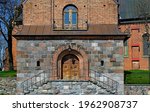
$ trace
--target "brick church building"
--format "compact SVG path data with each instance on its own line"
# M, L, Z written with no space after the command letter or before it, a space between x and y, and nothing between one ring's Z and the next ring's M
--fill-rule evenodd
M133 70L137 69L144 70L148 70L150 65L149 64L149 57L150 47L147 46L146 41L144 41L143 36L143 35L146 31L146 24L148 24L148 29L150 34L150 27L149 29L150 23L150 15L144 15L147 13L150 14L150 1L148 0L118 0L119 4L119 22L120 28L122 32L127 32L130 34L130 38L126 41L125 40L124 53L124 69L127 70ZM146 21L146 19L145 16L148 16Z
M136 69L147 70L149 69L149 60L148 51L149 51L146 44L145 43L142 38L143 33L144 35L145 29L145 20L141 18L140 14L141 15L142 15L140 12L143 8L144 7L144 10L150 12L150 4L149 0L141 0L141 3L140 2L140 0L116 0L117 3L119 7L118 10L118 14L119 14L118 18L120 30L123 32L129 33L130 35L130 39L126 41L125 40L124 49L124 69L127 70L132 70ZM16 69L17 64L16 59L16 39L13 38L13 54L14 68ZM10 59L6 58L5 62L5 70L7 70L9 69L8 60ZM18 24L22 23L22 14L16 21L17 24L20 23ZM150 22L150 18L148 18L148 25ZM139 5L140 4L141 4L141 6L140 8ZM7 52L6 51L6 55L7 57ZM33 11L32 13L34 13ZM112 13L111 15L113 15ZM82 21L81 19L80 21ZM114 14L114 11L113 12ZM39 22L38 23L39 25Z
M114 0L55 0L26 0L23 4L23 24L15 27L13 36L17 40L16 44L16 48L17 74L17 78L18 82L17 87L17 94L124 94L124 68L123 53L124 41L128 39L127 34L119 32L118 25L118 3Z

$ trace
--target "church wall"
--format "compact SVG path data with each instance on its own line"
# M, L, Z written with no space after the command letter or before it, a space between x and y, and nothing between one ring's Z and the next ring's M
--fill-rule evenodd
M120 28L122 32L123 32L127 30L129 30L130 34L130 38L128 40L128 55L124 57L124 69L127 70L133 70L137 69L142 70L148 70L149 68L149 61L148 56L143 54L144 53L143 48L144 50L143 45L143 38L142 36L145 32L145 25L142 23L137 23L133 24L132 23L128 24L124 24L120 25ZM135 55L138 55L134 53L133 50L134 47L139 47L138 57L137 60L134 60ZM133 65L134 62L138 62L138 68L135 68Z
M52 16L52 0L27 0L23 5L23 24L26 25L45 25L49 24L49 25L51 24Z
M118 22L117 4L113 1L115 0L35 0L29 0L24 4L23 15L23 24L26 25L47 25L45 24L53 25L53 21L55 21L57 24L62 22L63 18L63 10L66 5L74 5L77 7L78 11L78 17L79 23L83 23L88 22L88 24L117 24Z
M59 52L57 51L58 47L65 46L67 50L69 45L80 46L79 51L83 48L88 58L89 68L89 70L93 70L98 71L102 74L107 76L113 79L114 80L119 82L119 89L118 94L123 94L123 83L124 85L123 78L123 41L121 40L48 40L38 40L34 41L24 40L18 40L17 47L17 69L18 87L20 87L19 82L23 82L22 81L31 77L37 73L41 70L47 71L51 69L54 62L53 61L55 57L54 54ZM37 67L37 61L40 61L40 67ZM47 73L47 77L50 77L51 73ZM104 61L104 65L101 65L101 61ZM85 56L82 57L85 58Z
M101 37L97 37L98 40L95 40L95 34L91 35L86 34L91 37L90 40L86 39L86 36L83 39L85 40L77 40L75 39L69 40L69 35L63 36L59 38L62 40L32 40L30 36L30 40L17 40L17 94L22 93L23 88L21 84L24 81L34 76L41 71L45 71L46 77L49 81L52 75L51 70L58 69L57 62L59 55L65 50L69 49L69 45L74 51L81 54L82 60L80 64L82 67L80 72L82 76L88 74L89 76L91 70L97 71L101 74L107 76L115 81L119 82L118 86L118 94L124 94L124 75L123 77L124 70L123 65L124 67L123 56L123 41L120 36L120 40L113 40L119 34L115 33L117 34L106 39L113 39L111 40L101 40L100 41ZM77 27L82 31L88 30L88 26L91 26L97 24L118 24L117 4L112 0L35 0L27 0L23 5L23 25L29 25L33 26L42 25L42 26L47 25L59 27L61 29L54 29L55 27L51 28L54 32L57 30L58 34L63 30L67 30L63 28L63 10L65 6L70 5L74 5L77 9L77 16L78 14L77 23ZM81 30L82 24L87 24L86 29L82 28ZM85 68L90 72L81 72ZM33 32L33 38L38 36ZM107 33L103 39L111 34ZM103 81L104 82L108 81L106 77ZM100 78L100 76L95 76L96 78ZM99 30L95 26L95 30ZM51 35L50 39L54 38ZM86 79L82 82L87 81ZM69 29L71 33L71 31L73 30ZM78 39L81 37L79 35Z

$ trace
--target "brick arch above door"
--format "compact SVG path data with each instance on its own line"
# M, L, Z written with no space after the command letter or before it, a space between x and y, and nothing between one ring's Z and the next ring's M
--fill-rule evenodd
M81 80L88 80L89 70L89 68L88 55L87 55L83 46L75 44L73 45L67 44L63 44L65 45L60 45L54 53L53 56L52 63L53 61L52 70L55 70L51 73L53 73L52 76L53 76L57 79L61 79L61 74L62 76L61 70L61 66L62 68L61 64L63 57L67 55L72 55L76 56L79 60L80 72L80 76L82 76L78 79Z

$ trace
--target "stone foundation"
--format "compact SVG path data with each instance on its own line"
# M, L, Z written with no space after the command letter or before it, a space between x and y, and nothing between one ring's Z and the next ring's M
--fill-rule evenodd
M150 95L150 85L125 85L125 95Z
M111 94L105 90L89 82L58 82L54 81L56 82L49 82L46 84L40 87L36 90L30 93L30 95L40 94L53 95L53 94L58 95L64 94L81 95L96 95ZM0 95L13 95L17 94L16 91L16 82L17 84L16 78L0 78ZM125 90L124 95L150 95L150 85L125 85L124 90ZM118 94L120 94L119 92Z
M16 78L0 78L0 95L15 95L16 93L16 82L17 84Z
M106 89L102 89L102 88L95 85L88 81L86 82L87 81L82 82L68 81L53 81L51 82L52 81L48 82L49 83L45 84L37 89L36 89L32 92L28 94L33 95L40 94L51 95L110 95L111 93L106 91Z

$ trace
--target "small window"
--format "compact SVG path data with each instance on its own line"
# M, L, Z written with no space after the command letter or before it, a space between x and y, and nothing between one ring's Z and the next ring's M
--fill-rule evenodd
M105 61L101 60L101 66L104 66L104 62Z
M40 65L40 61L37 61L37 67L41 66Z
M127 39L124 43L124 56L128 56L128 42Z
M66 7L65 7L63 11L64 19L64 28L76 28L77 26L77 8L75 6L71 5L70 5Z

